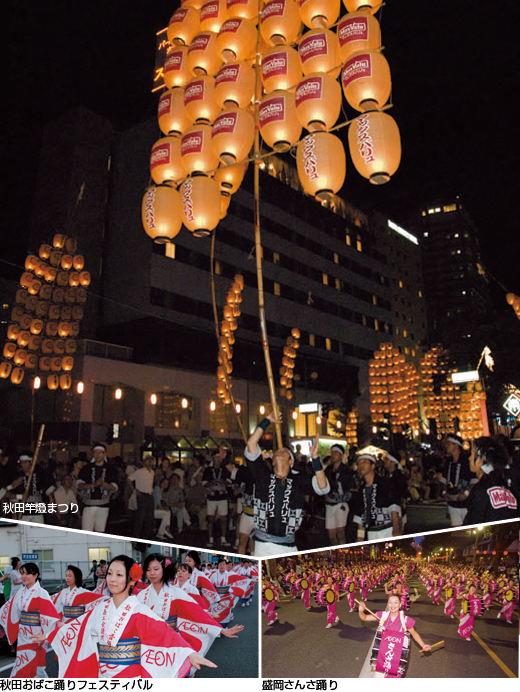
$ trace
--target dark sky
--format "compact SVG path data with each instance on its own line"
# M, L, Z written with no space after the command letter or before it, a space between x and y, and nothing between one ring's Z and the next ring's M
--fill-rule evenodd
M400 127L403 150L401 167L389 184L377 188L362 179L350 164L344 195L360 206L378 208L406 227L411 214L437 197L450 201L458 194L479 227L484 263L504 285L520 294L519 227L517 212L520 164L518 149L519 97L519 69L518 32L520 16L518 0L503 0L498 4L472 0L437 0L431 3L414 0L389 0L379 16L386 56L392 72L394 108L390 111ZM158 97L149 93L154 64L155 32L165 26L178 1L150 0L88 0L84 2L14 0L9 1L9 72L8 126L3 132L9 150L5 178L10 188L4 235L13 239L0 256L10 259L25 255L24 230L28 225L41 130L45 123L73 106L82 105L116 121L120 128L141 121L154 114Z

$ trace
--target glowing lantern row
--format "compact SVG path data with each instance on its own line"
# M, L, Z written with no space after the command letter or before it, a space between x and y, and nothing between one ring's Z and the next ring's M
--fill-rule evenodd
M451 380L451 370L449 364L449 352L440 345L435 345L427 352L421 360L421 378L424 412L426 418L435 420L438 432L444 434L455 432L455 426L454 419L458 414L460 402L460 391L458 386L454 385Z
M482 389L481 382L475 383L468 383L466 391L460 392L460 408L458 412L459 422L459 434L464 440L474 439L483 435L484 431L482 416L482 405L485 404L486 396Z
M74 303L85 303L87 296L85 288L90 284L90 274L84 268L84 257L77 254L77 240L61 234L55 234L52 244L41 243L38 255L29 254L25 261L25 270L20 277L20 286L15 295L15 305L11 312L11 321L7 329L7 340L3 349L3 361L0 367L0 378L10 378L13 384L22 384L26 370L36 373L45 371L70 372L75 364L73 356L77 349L76 338L79 334L81 321L84 311L82 305Z
M223 311L223 319L220 326L220 349L218 354L217 381L217 394L219 398L223 400L224 404L230 404L232 400L231 396L232 382L232 359L233 351L232 347L235 341L234 333L238 327L238 319L241 313L240 304L242 300L242 293L244 286L244 279L242 275L235 275L234 280L230 288L226 297L226 304Z
M300 331L296 328L291 329L291 335L287 337L283 350L282 364L279 370L280 380L280 394L290 401L293 398L292 385L294 374L295 359L297 354L296 352L299 347Z
M349 446L358 446L358 438L357 431L359 419L359 414L356 408L348 413L347 418L345 429L345 436Z

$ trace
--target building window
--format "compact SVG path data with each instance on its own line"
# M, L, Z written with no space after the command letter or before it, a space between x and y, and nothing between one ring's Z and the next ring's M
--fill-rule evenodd
M334 262L335 264L339 264L339 257L338 253L334 253L333 258L334 258Z
M404 329L403 332L403 337L405 337L405 339L408 335L408 333L406 329Z
M214 273L217 275L221 275L222 273L222 267L220 261L216 260L214 264Z
M315 345L315 335L313 334L309 334L309 345L314 347Z
M328 286L329 282L328 279L328 275L325 273L323 273L322 276L322 280L323 284Z
M418 293L418 297L421 298L423 297L423 294L421 290L419 290Z
M362 252L362 246L361 239L358 235L356 243L356 248L358 252Z
M331 349L331 342L330 338L325 338L325 347L327 351L330 351Z
M102 558L108 562L110 559L110 548L88 548L88 559L91 564L93 560L97 560L99 562Z
M335 281L335 286L336 290L341 291L341 280L338 278L336 278Z
M273 264L279 264L280 260L280 256L278 252L273 252Z
M274 282L274 293L276 296L280 296L280 285L278 282Z
M379 323L378 319L374 319L374 327L376 331L379 331Z
M447 213L448 212L456 211L457 208L456 204L450 204L452 205L447 205L443 207L443 212Z
M346 237L346 242L347 246L351 246L352 244L350 233L349 235L347 232Z
M38 555L38 561L42 570L43 571L50 570L54 570L53 557L53 549L40 549L35 551Z
M372 295L372 304L376 306L377 304L377 297L376 295Z

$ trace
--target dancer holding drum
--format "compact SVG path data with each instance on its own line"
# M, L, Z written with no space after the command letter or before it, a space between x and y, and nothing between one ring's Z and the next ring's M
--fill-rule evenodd
M498 599L502 601L502 610L498 613L497 618L500 619L501 615L504 615L507 623L512 625L512 617L515 606L519 600L519 592L517 588L515 588L514 580L510 579L506 587L497 594Z
M374 673L373 677L401 678L405 673L409 656L410 642L409 634L419 645L423 651L431 651L431 646L426 644L415 629L415 620L401 612L401 599L397 594L389 595L386 611L379 611L374 614L365 614L366 605L363 601L359 601L359 617L363 622L378 621L379 623L374 642L370 662L371 668Z
M332 576L329 576L325 585L320 591L323 595L324 602L327 606L327 623L326 628L328 629L332 627L332 625L339 622L339 618L336 614L336 605L339 598L339 584L334 583Z
M468 592L460 594L458 598L462 600L458 633L462 637L471 642L471 634L473 630L474 622L474 617L481 614L481 601L477 594L477 588L475 584L470 584Z

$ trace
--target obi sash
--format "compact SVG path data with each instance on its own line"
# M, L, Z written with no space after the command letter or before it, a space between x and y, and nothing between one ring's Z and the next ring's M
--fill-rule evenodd
M129 639L121 639L116 646L98 644L99 654L99 662L110 665L133 665L141 663L141 641L137 638L131 638Z
M229 593L230 586L228 585L224 585L226 586L217 586L215 587L218 594L221 596L225 595Z
M166 623L171 627L175 629L177 626L177 615L171 615L171 616L167 618Z
M64 605L63 608L63 617L70 619L78 618L85 613L85 605L70 606Z
M32 612L22 611L20 615L20 625L32 627L41 626L40 617L40 611Z

